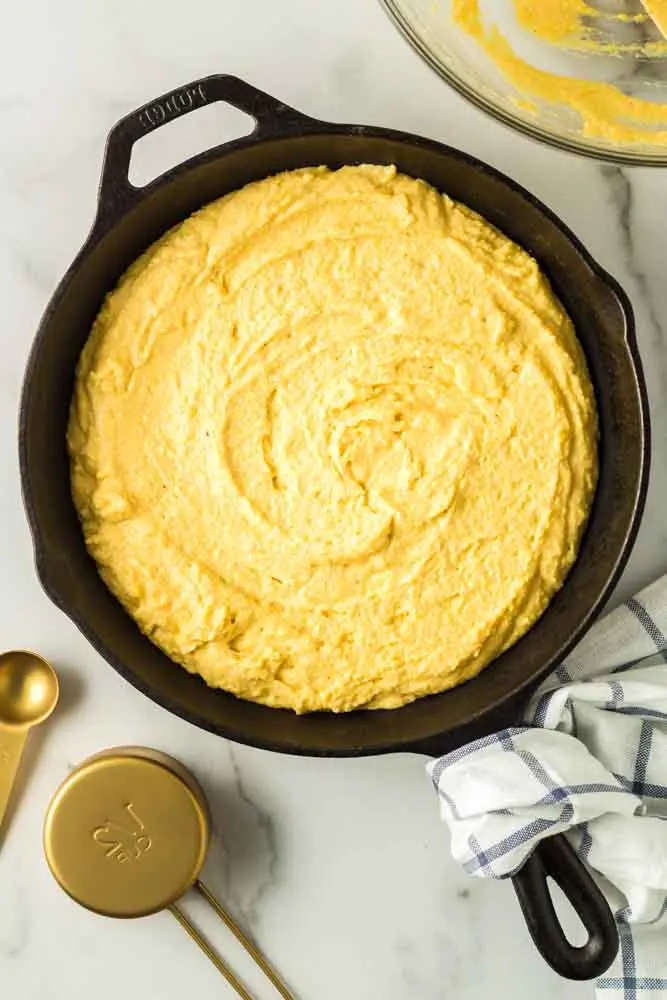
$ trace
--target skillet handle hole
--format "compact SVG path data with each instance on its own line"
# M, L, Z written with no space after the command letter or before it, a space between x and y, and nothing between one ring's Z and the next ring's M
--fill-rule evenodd
M255 127L255 120L248 114L228 104L216 102L194 109L191 113L174 118L158 128L137 139L132 148L128 174L130 183L137 188L143 187L173 167L182 163L200 153L236 139L249 135Z
M573 947L581 947L585 945L588 937L585 927L579 915L571 902L552 876L547 876L547 887L558 919L567 940Z

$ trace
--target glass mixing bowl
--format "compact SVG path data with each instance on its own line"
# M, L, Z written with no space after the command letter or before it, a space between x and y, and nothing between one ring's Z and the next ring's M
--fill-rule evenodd
M517 90L479 43L456 24L452 12L452 0L380 0L393 21L416 50L455 90L500 121L527 135L566 150L619 163L649 166L667 166L667 141L657 144L639 140L628 141L586 134L581 116L569 106L535 99L534 94ZM628 19L594 20L594 27L600 26L603 40L612 44L586 51L558 46L521 35L512 0L485 0L480 5L483 13L490 16L522 58L541 69L582 80L611 82L624 94L665 105L665 120L661 127L667 130L667 44L653 24L641 15L645 12L639 0L588 0L593 3L627 13Z

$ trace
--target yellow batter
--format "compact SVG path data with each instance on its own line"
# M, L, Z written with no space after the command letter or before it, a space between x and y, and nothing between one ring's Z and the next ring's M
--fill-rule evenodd
M579 48L597 48L599 44L599 32L595 28L595 24L615 22L638 23L647 20L647 12L641 14L621 13L616 4L616 12L604 14L605 4L599 0L591 0L591 4L583 0L512 0L518 21L524 28L544 40ZM667 3L667 0L652 0L653 4Z
M582 0L513 0L517 18L524 28L535 33L539 37L553 42L562 43L581 35L585 15L592 13L591 8Z
M596 482L596 413L584 360L570 322L533 259L470 210L388 166L301 169L258 182L209 205L163 237L133 265L105 302L80 360L68 434L74 496L88 545L106 582L151 639L187 669L241 697L298 711L394 707L471 678L530 627L548 604L574 560Z
M496 25L485 25L480 0L451 0L453 19L457 25L480 44L524 99L537 99L547 104L566 105L579 114L584 134L622 145L637 144L655 146L667 145L667 103L650 101L628 95L612 84L600 81L563 76L541 70L518 55ZM513 0L518 22L538 38L556 44L582 48L600 48L597 44L586 40L586 19L599 17L600 9L581 0ZM653 49L665 54L667 46L662 42L644 46L644 57ZM654 0L657 14L667 0ZM604 51L614 54L615 48L607 46Z

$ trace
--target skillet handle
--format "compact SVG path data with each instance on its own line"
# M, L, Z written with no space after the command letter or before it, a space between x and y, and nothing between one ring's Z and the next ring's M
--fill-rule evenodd
M541 841L533 853L512 880L530 933L539 952L550 966L563 977L574 980L588 980L600 976L609 968L618 951L619 939L616 923L607 901L563 834L559 834ZM554 879L565 894L588 932L588 939L583 946L575 947L567 940L555 911L547 883L548 876Z
M172 120L218 101L227 103L255 119L255 127L251 134L252 138L262 138L271 134L303 131L319 123L233 75L218 74L200 79L171 91L135 110L120 120L112 129L107 139L98 198L98 211L96 225L105 227L115 221L131 207L140 196L141 190L130 183L128 174L132 149L137 140Z

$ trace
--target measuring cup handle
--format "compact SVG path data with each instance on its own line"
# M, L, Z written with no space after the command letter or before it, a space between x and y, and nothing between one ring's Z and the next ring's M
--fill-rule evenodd
M223 959L217 954L208 941L199 931L175 902L168 908L193 940L236 992L244 1000L254 1000Z
M284 1000L294 1000L291 993L250 938L245 933L203 882L196 880L193 886L207 902L252 958ZM225 962L214 950L208 941L192 923L176 902L168 907L181 925L237 993L244 1000L254 1000L247 990Z

